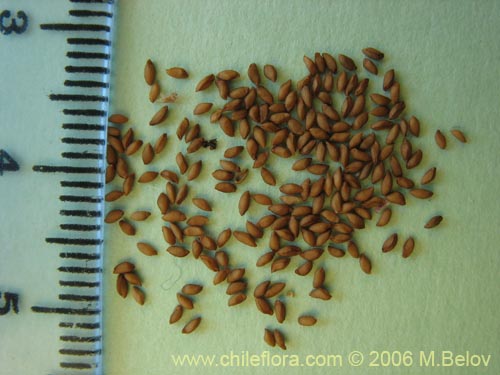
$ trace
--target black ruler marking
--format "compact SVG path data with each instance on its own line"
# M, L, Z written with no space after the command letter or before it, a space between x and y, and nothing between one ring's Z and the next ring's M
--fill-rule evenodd
M70 65L65 67L65 71L69 73L86 73L86 74L90 73L105 74L109 74L109 69L105 67L97 66L74 66Z
M65 328L69 328L88 329L93 330L98 329L100 328L100 324L99 322L91 323L84 323L64 322L60 322L58 327Z
M61 300L72 301L81 301L85 302L90 301L99 301L100 296L98 295L89 295L69 294L59 294L58 298Z
M79 17L103 17L112 18L113 14L108 12L103 11L83 10L70 10L69 13L70 16Z
M61 181L60 183L62 187L76 188L91 189L99 189L103 188L104 184L100 182L84 181Z
M51 307L40 306L32 306L31 308L33 312L40 313L56 314L71 315L80 315L84 316L95 315L99 315L101 311L98 309L76 308Z
M78 231L88 232L89 231L97 231L101 230L101 226L99 225L94 225L74 224L61 224L60 227L61 230Z
M102 269L98 267L84 267L66 266L62 266L58 268L58 271L67 273L84 274L94 274L102 272Z
M72 369L77 369L81 370L95 368L97 367L97 364L95 363L92 364L79 362L60 362L60 366L61 368Z
M99 355L102 353L101 349L91 350L70 349L61 349L60 348L59 353L64 355L83 356L92 356Z
M109 83L105 82L96 81L88 80L65 80L64 82L64 86L69 87L74 87L93 88L109 88Z
M102 169L94 167L83 167L61 166L55 166L35 165L32 169L36 172L51 173L59 172L64 173L87 174L102 174Z
M63 109L63 114L67 115L76 116L101 117L106 117L106 111L93 109Z
M110 27L106 25L98 24L85 24L63 23L51 23L49 24L41 24L40 27L42 30L65 31L78 31L105 32L110 32Z
M88 217L100 217L102 213L102 211L90 210L60 210L60 215L65 216L69 216Z
M49 99L53 101L64 101L87 102L106 102L108 101L108 97L96 95L69 94L50 94Z
M70 245L79 246L93 246L100 245L103 241L102 239L98 238L84 239L86 238L73 238L53 237L49 237L45 239L47 243L58 244Z
M66 43L73 45L99 45L110 46L111 44L111 40L106 39L94 38L68 38Z
M100 153L80 152L64 152L60 154L63 158L72 159L85 159L102 160L104 157L104 155Z
M60 336L60 340L62 341L69 342L88 343L92 342L96 342L100 340L102 336L93 336L89 337L85 336Z
M105 144L105 140L100 138L89 138L69 137L65 137L61 139L62 144L63 143L69 144L92 145L103 145Z
M88 203L99 203L103 201L104 200L100 197L86 196L72 195L62 195L58 198L62 201L67 202Z
M100 258L100 253L91 253L73 252L63 252L58 255L62 258L68 259L83 260L87 261L92 260L99 260Z
M66 287L87 288L96 288L100 287L100 282L77 281L73 280L60 280L59 283L60 286Z
M99 59L108 60L110 59L110 55L105 53L92 52L74 51L70 51L65 55L69 58L80 59Z
M73 130L94 131L105 131L105 127L106 126L97 124L79 123L64 123L62 126L63 129Z
M70 0L70 2L75 3L82 3L99 4L114 4L114 0Z

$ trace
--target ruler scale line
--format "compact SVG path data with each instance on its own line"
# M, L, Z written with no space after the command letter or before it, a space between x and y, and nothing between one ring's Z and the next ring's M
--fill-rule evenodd
M83 336L60 336L60 341L75 342L83 343L94 342L99 341L101 338L101 336L95 336L89 337Z
M88 329L92 330L99 329L100 327L100 323L84 323L64 322L60 322L58 327L65 328L69 328L76 329L74 328L84 329Z
M60 183L62 187L78 188L89 189L99 189L103 188L103 183L99 182L85 181L61 181Z
M102 160L104 157L104 155L100 153L74 152L64 152L60 154L63 158L72 159L83 159Z
M77 66L69 65L65 67L65 71L69 73L90 73L105 74L109 74L109 69L105 67L95 66Z
M102 351L100 349L92 350L69 349L60 349L59 352L61 354L66 355L83 356L101 354Z
M100 244L104 241L103 240L98 238L96 239L74 238L54 237L49 237L45 239L47 243L58 244L70 245L79 246L95 246Z
M60 280L59 283L60 286L69 287L84 288L82 287L89 288L96 288L100 287L100 283L98 282L78 281L72 280L66 281L68 280Z
M101 211L89 210L60 210L60 215L65 216L70 216L89 217L100 217L102 213Z
M79 267L71 266L65 267L63 266L58 268L58 271L63 272L69 273L88 274L93 274L102 272L102 269L97 267Z
M64 123L62 126L63 129L74 130L95 131L104 131L105 127L102 125L97 124L77 123Z
M106 102L108 101L108 97L101 96L97 95L92 95L70 94L50 94L49 99L53 101L67 101L90 102Z
M100 253L86 253L78 252L72 253L68 252L64 252L59 254L60 258L72 259L89 261L87 260L99 260L99 259L101 255Z
M106 25L98 24L85 24L63 23L50 23L48 24L41 24L40 27L42 30L65 31L83 31L100 32L104 31L105 32L110 32L110 27Z
M99 117L106 117L106 111L93 109L63 109L63 114L67 115L78 116Z
M40 313L58 314L69 315L85 315L83 316L92 315L99 315L101 310L96 309L78 308L74 308L52 307L36 306L32 306L31 308L33 312Z
M93 52L74 51L70 51L65 55L69 58L80 59L99 59L108 60L110 59L110 55L105 53Z
M100 45L109 46L111 45L111 41L107 39L93 38L68 38L66 43L73 45Z
M84 196L70 195L62 195L58 198L62 201L67 202L72 202L83 203L81 202L90 203L99 203L103 201L104 200L100 197Z
M52 173L57 172L67 173L84 174L102 174L102 168L88 167L83 167L61 166L55 166L35 165L32 169L36 172Z
M63 137L65 138L61 138L61 142L68 144L79 144L86 145L90 144L95 145L103 145L105 144L105 140L100 138L87 138L67 137Z
M103 17L112 18L113 14L108 12L103 11L83 10L70 10L69 13L70 16L79 17Z
M58 298L61 300L76 301L98 301L100 297L97 295L90 296L88 295L67 294L59 294Z
M70 0L71 3L81 3L98 4L114 4L114 0Z
M85 231L83 232L92 231L98 231L102 229L103 228L99 225L94 225L74 224L61 224L60 227L61 230L76 231Z
M60 365L61 368L76 369L90 369L98 366L97 365L97 364L82 363L76 362L61 362Z

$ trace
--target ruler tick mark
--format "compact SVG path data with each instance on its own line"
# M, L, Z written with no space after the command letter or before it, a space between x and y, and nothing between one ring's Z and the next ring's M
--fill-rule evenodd
M61 230L80 231L98 231L102 228L101 227L100 225L94 225L74 224L61 224L60 227Z
M94 95L88 95L68 94L50 94L49 99L53 101L67 101L90 102L107 102L108 98L104 96Z
M52 313L56 314L75 315L100 315L100 309L74 308L51 307L37 306L32 306L31 308L33 312L40 313Z
M105 130L105 126L96 124L78 123L64 123L62 126L63 129L75 130L94 131L103 131Z
M54 23L52 24L41 24L40 27L42 30L63 31L86 31L99 32L103 31L106 32L110 32L110 27L106 25L96 24L84 24L62 23Z
M61 181L60 183L62 187L78 188L89 189L98 189L103 188L104 184L100 182L82 181Z
M65 67L65 71L69 73L92 73L105 74L109 74L109 69L104 67L96 66L74 66L70 65Z
M70 51L65 55L69 58L80 59L98 59L109 60L111 55L104 53L90 52L74 51Z
M73 45L102 45L109 46L111 45L111 41L106 39L92 38L68 38L66 43Z
M100 258L100 254L96 253L82 253L76 252L78 253L63 252L65 253L61 253L58 255L62 258L70 259L85 260L99 260Z
M97 323L84 323L64 322L60 322L58 327L65 328L72 328L89 329L93 330L95 329L99 329L100 327L100 323L96 322Z
M87 295L67 294L59 294L58 298L61 300L74 301L96 301L100 300L98 295L89 296L91 295Z
M76 281L59 280L59 285L65 287L73 287L80 288L84 287L89 288L97 288L101 285L100 284L99 282Z
M106 117L106 111L101 110L89 109L63 109L63 114L67 115L78 116L99 117Z
M102 269L97 267L75 267L71 266L65 267L63 266L58 268L58 271L62 272L73 273L82 273L91 274L98 273L102 272Z
M70 10L69 13L70 16L79 17L103 17L112 18L113 14L108 12L101 11L83 10Z
M89 167L82 167L60 166L53 166L35 165L32 169L36 172L51 173L60 172L64 173L87 174L101 174L102 172L101 168Z
M56 244L72 245L77 246L91 246L100 245L103 241L104 240L98 238L94 239L74 238L65 238L55 237L53 238L47 238L45 239L47 243Z
M82 152L84 153L76 152L65 152L61 153L62 158L75 159L85 159L102 160L104 156L103 154L98 153L94 153Z

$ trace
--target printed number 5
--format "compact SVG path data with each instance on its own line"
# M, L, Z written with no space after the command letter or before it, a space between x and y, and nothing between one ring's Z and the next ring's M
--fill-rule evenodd
M28 26L28 17L24 11L18 11L16 18L13 18L11 18L11 12L8 10L4 10L0 15L0 32L5 35L8 35L14 32L18 34L25 32ZM19 19L23 22L19 26L16 19ZM4 20L6 19L10 20L10 24L6 26L7 21Z

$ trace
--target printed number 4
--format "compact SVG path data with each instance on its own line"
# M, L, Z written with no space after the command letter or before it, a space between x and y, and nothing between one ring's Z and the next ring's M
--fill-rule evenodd
M18 34L25 32L28 26L28 17L24 11L18 11L16 17L11 17L11 13L9 10L5 10L0 13L0 32L5 35L8 35L14 32ZM10 24L4 24L4 19L10 19ZM17 23L16 18L23 22L19 25Z
M19 166L17 162L5 151L1 149L0 150L0 176L3 175L4 170L5 171L17 171L19 170Z

